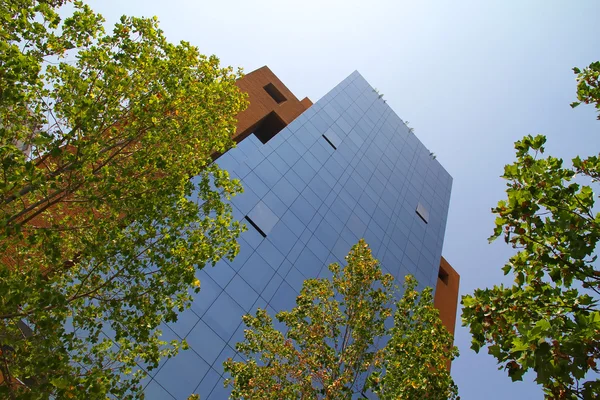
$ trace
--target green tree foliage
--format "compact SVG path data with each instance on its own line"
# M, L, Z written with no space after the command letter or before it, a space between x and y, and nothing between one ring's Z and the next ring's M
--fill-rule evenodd
M447 399L456 397L456 388L445 366L446 361L458 355L451 336L441 323L438 312L432 305L431 289L425 290L421 296L415 291L416 281L407 276L404 296L397 304L394 328L386 329L385 320L391 318L395 289L392 276L383 273L363 239L351 249L346 259L347 265L330 264L332 279L308 279L304 283L294 309L278 313L275 317L288 328L285 333L276 329L271 318L265 310L258 309L255 315L245 315L243 319L248 328L245 332L245 340L235 346L247 361L226 360L224 370L232 376L225 384L232 387L232 399L349 399L370 389L384 399ZM385 335L392 335L387 346L381 346Z
M403 297L397 302L394 317L394 325L388 333L391 337L384 350L384 362L376 366L370 378L371 388L381 399L418 399L445 400L458 398L458 389L447 371L447 362L458 357L458 349L453 346L453 337L441 323L439 312L433 305L432 289L428 286L420 294L416 289L417 281L410 275L405 278Z
M597 118L600 119L600 62L597 61L592 63L587 67L582 70L576 67L572 69L577 76L577 95L578 101L570 104L574 108L582 103L587 104L594 104L599 113Z
M139 368L155 369L160 358L175 354L181 343L162 343L159 324L177 320L177 314L189 305L192 291L198 291L197 270L224 257L235 257L240 227L223 201L242 189L212 162L211 155L231 148L236 116L247 104L244 95L233 85L240 74L219 66L218 58L202 56L190 43L169 44L154 19L123 17L110 34L103 31L103 18L81 2L66 5L64 0L13 0L0 4L0 263L0 371L4 381L0 386L0 398L125 398L135 397L142 372Z
M518 250L503 269L506 274L514 274L514 285L510 287L500 286L476 290L473 295L463 297L463 323L469 327L473 336L472 347L476 352L485 345L513 380L521 380L526 371L535 371L536 382L543 386L547 399L595 399L600 397L600 383L597 363L600 356L600 312L598 303L600 292L600 272L597 262L597 244L600 237L600 213L594 213L594 195L591 185L597 184L600 173L600 163L597 155L583 159L577 157L572 160L572 166L564 166L561 159L543 156L546 138L542 136L528 136L515 143L517 161L505 167L503 178L507 180L507 199L499 202L492 210L497 216L491 241L503 236L505 241ZM582 102L599 104L600 94L597 89L599 63L594 63L583 72L578 70L578 97Z

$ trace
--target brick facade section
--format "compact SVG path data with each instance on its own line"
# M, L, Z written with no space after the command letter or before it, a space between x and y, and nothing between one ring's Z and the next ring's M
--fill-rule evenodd
M282 123L283 128L290 123L314 103L306 97L301 102L279 79L266 65L260 68L247 74L242 78L237 81L236 85L244 92L248 93L249 107L237 116L238 122L236 134L234 138L236 142L240 142L260 127L261 123L264 123L269 116L276 116ZM270 83L286 100L278 102L265 89Z
M437 281L434 301L434 305L440 312L440 317L444 325L452 335L454 335L456 323L459 291L460 276L443 256L440 261L440 268ZM447 364L449 371L451 366L450 361Z

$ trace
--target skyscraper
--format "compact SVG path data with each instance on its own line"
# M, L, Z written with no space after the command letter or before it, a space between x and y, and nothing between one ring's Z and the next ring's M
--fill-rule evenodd
M186 338L191 349L163 362L158 370L152 371L145 391L148 399L185 399L191 393L199 393L202 399L227 399L228 391L223 388L222 362L229 357L236 357L235 344L243 339L242 315L259 307L267 309L271 314L292 308L304 280L308 278L328 276L327 265L333 262L342 263L351 246L364 236L384 269L401 281L404 275L412 274L419 280L419 287L445 285L436 294L436 303L448 328L454 330L459 277L446 262L440 264L452 179L433 155L358 72L354 72L313 105L308 98L300 101L264 66L241 80L239 86L250 93L250 108L240 115L237 136L238 146L220 157L216 163L242 181L244 193L231 200L235 215L249 227L239 240L242 249L233 262L222 260L214 268L208 267L198 273L202 288L191 308L182 314L177 323L163 327L164 339Z

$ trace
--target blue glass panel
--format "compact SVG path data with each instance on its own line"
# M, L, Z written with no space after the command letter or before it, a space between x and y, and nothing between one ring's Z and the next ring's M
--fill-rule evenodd
M205 270L210 277L222 288L224 288L234 276L235 272L224 260L220 260L214 267L205 267Z
M342 199L341 197L338 197L333 203L331 207L332 212L345 224L351 214L351 210Z
M270 155L269 155L268 159L273 165L278 172L282 174L285 174L290 167L278 153L279 152L275 152Z
M256 252L255 252L241 269L239 273L256 292L261 293L271 278L274 274L274 271L262 257Z
M191 348L197 353L210 365L215 361L225 345L225 342L211 329L203 321L199 321L198 323L190 333L186 339Z
M304 231L300 237L300 241L305 244L306 244L312 235L312 231L307 227ZM318 217L314 217L317 218L318 220Z
M238 238L238 242L240 249L233 261L225 260L235 271L238 271L254 250L244 239Z
M210 394L214 387L221 377L219 373L212 368L211 368L205 376L195 391L197 393Z
M311 152L315 158L318 162L320 167L328 159L333 149L325 140L321 138L321 139L316 142L310 149ZM324 147L323 142L328 146L328 150Z
M350 209L352 209L356 206L357 202L357 198L351 194L344 188L340 191L339 196Z
M302 223L307 224L309 223L316 212L316 209L303 197L300 195L292 205L290 209Z
M344 224L334 213L330 208L326 214L325 213L324 220L328 222L332 229L335 231L336 235L340 233L344 226Z
M312 252L310 248L305 247L300 254L297 260L294 264L303 275L307 277L311 277L316 276L319 272L323 264L323 262Z
M380 239L369 229L367 229L364 235L364 238L367 243L371 248L373 253L377 253L382 243Z
M291 310L296 305L295 300L298 293L284 280L276 292L269 304L274 308L276 312Z
M335 158L336 158L334 153L334 156L328 159L325 163L323 167L325 169L329 171L332 176L336 180L340 178L344 171L343 167L340 164Z
M261 200L249 213L248 215L257 226L261 229L263 233L268 235L272 229L279 220L279 217Z
M198 315L194 313L192 309L187 309L178 315L177 321L169 324L170 328L181 338L185 338L186 336L198 321L199 319Z
M281 253L286 254L291 250L294 244L298 238L287 226L284 219L278 223L274 227L267 239L278 249Z
M261 294L261 297L268 302L272 297L276 291L279 287L283 279L280 273L283 272L281 267L274 276L270 280L265 288ZM290 264L286 260L285 263ZM287 274L288 270L285 271Z
M287 254L286 258L291 262L294 263L302 250L305 246L303 242L299 240L295 244L291 251Z
M328 191L331 191L336 182L336 180L332 175L326 168L322 168L318 173L318 177L319 175L323 181L328 185Z
M158 328L161 332L160 339L165 342L169 343L173 340L182 340L168 325L163 323ZM163 358L159 363L158 367L152 371L148 369L149 375L155 376L160 370L168 360L168 358Z
M160 385L156 381L152 380L146 387L144 391L145 395L145 399L150 400L155 400L176 399Z
M371 219L369 215L363 208L360 203L354 208L354 212L366 226L367 226Z
M285 205L289 207L299 194L298 190L296 190L294 186L284 177L273 187L273 191Z
M284 260L277 271L277 272L280 276L285 277L289 271L292 267L292 266L291 262L287 259L285 260ZM301 248L298 252L298 255L301 250Z
M272 268L276 270L284 259L284 255L269 241L265 241L257 248L257 252Z
M306 152L305 152L302 157L307 163L307 164L311 166L315 172L319 170L322 166L324 160L319 160L310 150Z
M338 237L338 233L326 220L322 220L315 232L315 235L327 249L332 249ZM338 230L341 231L342 227ZM336 218L335 216L332 218Z
M322 199L311 189L310 184L309 186L305 188L302 192L302 197L304 197L308 202L310 204L316 209L319 208L321 203L322 203Z
M309 184L309 188L319 197L320 201L324 201L327 196L331 190L331 186L326 183L319 175L316 175Z
M311 250L313 254L317 256L321 262L325 262L329 253L329 249L315 236L312 236L308 242L307 247Z
M233 197L232 202L242 213L246 214L259 202L259 197L248 187L244 187L244 192Z
M240 235L240 238L246 241L250 248L254 249L262 242L264 238L249 222L245 219L241 221L248 229Z
M290 167L294 165L301 157L299 153L295 150L289 142L285 142L281 144L278 150L278 153L286 164Z
M418 261L420 253L418 248L410 242L408 242L405 249L405 254L416 264Z
M356 244L358 241L360 237L351 231L349 227L345 226L341 233L341 237L348 243L352 245Z
M299 293L302 287L304 280L308 278L300 272L296 267L292 267L290 271L288 273L285 278L285 282L291 286L295 291Z
M309 165L307 161L302 158L292 167L293 172L294 172L303 180L305 184L308 184L315 174L316 172L314 168L310 165Z
M297 191L301 191L306 187L307 183L298 176L293 170L289 170L285 175L285 177L294 187Z
M260 199L269 191L268 187L264 183L254 172L250 172L243 180L242 184L244 188L249 186L252 190Z
M241 317L244 313L244 311L226 292L222 292L203 317L203 321L221 337L225 341L229 340L229 339L241 322Z
M304 223L290 210L288 210L281 219L291 231L298 237L302 234L306 227Z
M194 301L191 307L194 312L199 316L202 317L205 311L209 308L212 303L218 296L222 291L221 287L208 276L205 271L200 271L197 276L201 283L201 288L199 293L195 295Z
M262 200L275 215L280 219L287 210L289 205L285 205L276 194L271 190Z
M359 218L357 214L353 213L352 214L348 220L347 225L347 226L356 237L359 238L363 237L365 231L367 227L367 225Z
M210 366L198 356L195 352L189 350L187 351L181 351L177 356L168 360L164 367L160 370L155 378L159 384L177 399L185 399L192 394L208 370Z
M208 400L220 400L228 398L230 393L230 389L224 387L224 380L220 379L217 383L213 389L213 390L207 399Z
M341 139L335 131L331 128L330 128L323 134L335 147L339 147L341 143Z
M269 160L265 160L259 164L253 171L261 178L261 180L271 187L282 177L281 171L280 173Z
M243 278L236 274L229 284L225 289L228 294L247 312L252 310L250 308L259 296L257 292L250 287Z

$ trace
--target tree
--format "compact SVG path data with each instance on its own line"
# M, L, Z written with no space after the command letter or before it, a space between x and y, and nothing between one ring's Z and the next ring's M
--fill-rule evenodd
M351 249L346 259L347 265L330 264L332 279L308 279L304 283L293 310L280 312L275 317L287 327L286 333L276 330L266 310L258 309L255 315L245 315L243 319L248 328L245 332L245 340L235 346L247 361L227 360L224 364L225 372L232 376L224 383L232 387L231 398L276 399L286 398L313 399L347 399L365 393L370 389L384 399L420 399L424 398L439 399L455 398L456 389L445 366L446 361L458 355L450 334L442 325L438 313L432 306L431 289L426 289L420 297L415 290L416 282L412 277L407 277L404 296L397 304L394 328L387 329L384 322L392 316L392 309L395 292L392 275L383 273L363 239ZM385 335L392 335L388 344L384 346Z
M582 70L576 67L572 70L577 76L577 93L578 101L571 103L571 107L575 108L582 103L587 104L594 104L599 113L597 118L600 119L600 61L592 62L588 67L586 67Z
M394 314L394 324L389 333L391 338L384 349L384 362L374 368L374 372L370 377L370 386L380 399L419 399L444 400L458 398L458 389L447 369L447 362L458 357L458 350L453 344L453 337L441 322L438 311L433 305L432 289L428 286L420 294L416 289L417 281L410 275L405 278L403 296L397 304L397 308Z
M484 345L513 380L521 380L526 371L534 370L537 384L542 385L547 398L560 399L591 399L600 397L600 381L597 377L600 352L600 314L598 304L600 292L600 273L597 262L597 244L600 237L600 213L594 213L594 194L590 185L597 184L600 173L599 156L572 159L572 166L563 166L563 160L550 156L543 158L546 137L540 136L528 136L515 143L517 159L514 163L506 166L502 177L507 181L507 199L499 202L492 210L497 216L491 242L501 236L518 251L503 268L505 274L513 273L515 283L512 287L495 286L491 289L478 289L471 295L463 297L463 324L468 326L472 335L472 348L478 352ZM578 98L580 102L599 104L600 92L596 89L600 64L594 63L583 71L574 69L578 76Z
M240 228L223 199L241 191L240 185L212 162L212 156L232 147L237 114L246 106L245 96L234 86L239 74L220 66L217 57L205 57L188 43L170 44L154 19L123 17L110 34L103 31L103 18L81 2L73 2L71 15L63 19L65 0L13 0L0 5L0 255L0 382L1 398L129 398L137 396L143 369L155 369L161 357L172 356L184 343L162 343L159 324L177 320L177 314L190 304L191 292L199 290L197 270L224 257L235 257Z

